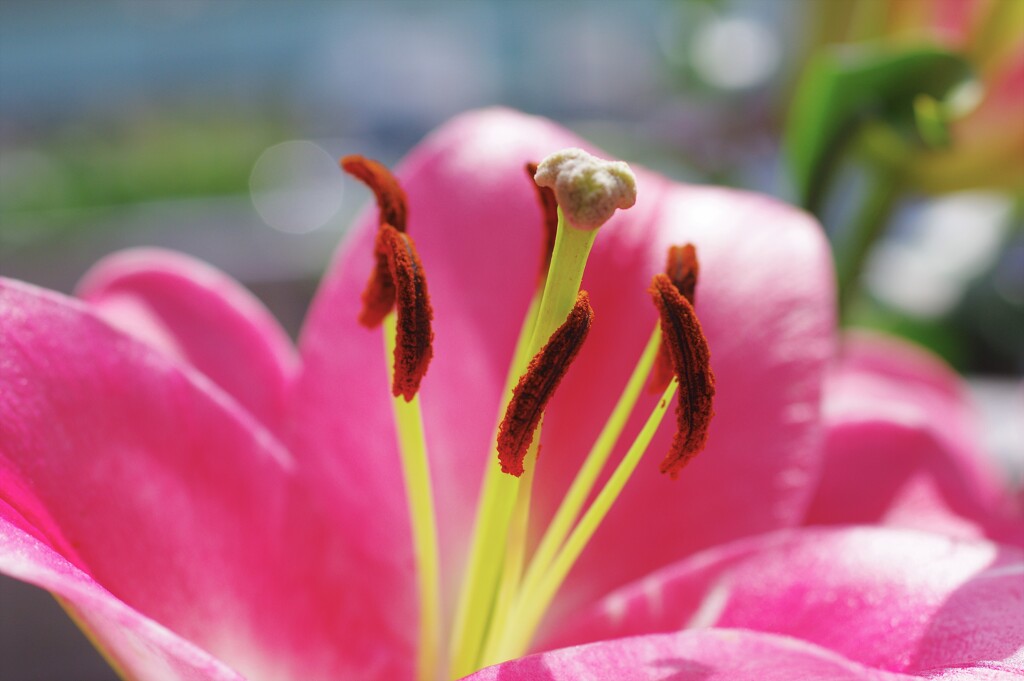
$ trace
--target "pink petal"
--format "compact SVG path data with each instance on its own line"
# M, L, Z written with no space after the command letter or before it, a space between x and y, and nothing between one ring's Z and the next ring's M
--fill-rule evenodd
M840 360L829 378L825 410L825 471L807 515L807 524L885 524L931 530L962 537L991 537L1024 545L1024 521L1009 514L1009 496L990 459L980 448L976 425L961 380L937 359L907 343L877 335L858 333L846 335Z
M350 577L374 570L373 559L350 551L343 542L346 526L321 511L325 503L272 434L207 378L109 326L79 302L16 282L2 281L0 291L0 498L24 519L17 526L51 548L125 604L240 671L256 678L295 679L409 676L415 618L411 567L407 589L397 587L370 611L349 590ZM104 612L92 613L87 601L75 602L88 621L100 621L102 636L109 629ZM43 570L46 560L32 558L33 570Z
M291 343L276 321L256 298L236 282L211 266L182 254L156 249L135 249L108 256L92 268L79 285L77 294L114 325L144 340L174 358L192 365L231 395L257 418L275 430L280 426L289 382L297 367L296 353Z
M606 417L657 318L646 291L652 275L662 269L668 244L694 240L703 266L697 308L708 332L720 399L708 449L676 484L657 473L657 462L668 446L670 426L666 426L648 463L620 501L577 572L578 596L597 594L699 548L738 536L797 522L807 501L807 482L816 475L815 432L822 368L832 349L831 264L821 230L807 215L762 197L732 191L680 186L641 170L638 203L603 227L585 281L597 314L595 329L552 405L546 423L536 496L542 518L552 509ZM484 466L492 464L493 433L501 403L501 389L514 341L536 280L542 240L541 213L522 166L566 146L587 146L581 140L547 121L503 110L489 110L460 116L430 136L401 166L398 173L410 197L410 232L423 258L435 311L435 356L422 391L448 574L457 575ZM318 295L300 340L304 367L294 405L297 449L336 487L338 510L362 530L368 551L384 536L407 542L406 512L393 436L380 334L359 328L355 323L360 293L371 267L376 210L369 210L346 243ZM393 562L408 561L408 549L402 549Z
M948 667L976 666L1024 673L1024 552L986 542L962 541L916 531L869 528L790 530L721 546L666 569L613 594L576 621L553 632L550 646L685 628L738 627L792 636L822 646L863 664L892 671L921 672Z
M865 667L819 647L787 637L742 630L712 629L618 639L541 653L490 667L468 677L466 681L571 681L615 679L623 681L893 681L914 678Z
M61 599L65 608L69 608L97 641L102 643L107 659L130 678L209 681L218 680L242 680L241 676L199 648L128 606L100 586L91 578L44 543L22 531L6 517L14 511L0 501L0 572L46 589Z

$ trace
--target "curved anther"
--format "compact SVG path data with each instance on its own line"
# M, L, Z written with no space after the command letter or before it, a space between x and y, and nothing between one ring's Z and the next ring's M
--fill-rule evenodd
M357 155L350 155L341 159L340 164L343 170L366 184L374 193L379 209L378 221L380 229L377 235L374 252L375 264L366 287L362 295L363 307L358 319L361 324L372 329L380 325L395 306L396 294L393 279L390 275L387 247L382 242L384 227L388 226L400 233L406 232L408 215L406 195L397 180L382 163Z
M379 208L379 225L388 224L400 232L406 232L408 218L407 197L397 180L385 166L377 161L358 155L350 155L342 158L340 164L343 170L364 183L373 191Z
M537 199L543 214L544 228L544 243L539 276L542 283L547 275L549 267L557 233L558 217L557 210L558 206L554 191L548 187L537 185L534 179L539 165L531 162L526 164L525 168L531 183L536 189Z
M691 305L695 305L695 293L699 272L699 266L694 245L688 243L682 246L672 245L668 250L665 272L674 286ZM647 387L648 391L655 394L661 394L668 386L675 373L666 339L663 338Z
M574 307L563 324L551 335L547 343L532 359L527 370L514 390L498 432L498 455L502 471L518 477L524 472L523 463L546 406L583 344L592 325L594 315L587 292L580 290Z
M394 369L392 391L395 396L402 395L406 401L410 401L416 393L432 357L432 308L430 303L424 271L413 242L409 236L388 225L383 225L379 233L378 243L383 250L388 264L388 275L394 289L397 312L397 334L394 353Z
M659 274L654 277L650 291L659 311L664 342L669 354L675 375L680 383L677 411L677 429L669 452L660 465L660 471L675 478L686 464L704 448L713 411L713 397L715 393L715 379L710 367L710 355L707 342L692 306L666 274Z
M667 257L666 269L665 271L672 283L687 300L691 305L695 305L695 291L699 273L699 264L697 260L695 247L691 242L681 246L670 246Z

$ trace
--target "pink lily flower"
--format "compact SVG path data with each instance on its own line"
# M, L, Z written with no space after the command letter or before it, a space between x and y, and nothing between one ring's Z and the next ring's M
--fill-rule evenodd
M361 292L372 266L376 215L368 212L348 237L316 298L296 350L260 303L227 277L185 256L156 251L121 253L99 264L82 282L79 301L14 281L0 280L0 571L53 592L124 677L147 679L413 679L418 650L416 561L393 419L386 355L380 335L357 324ZM841 458L825 452L875 441L858 404L859 384L826 376L835 352L832 273L827 245L811 217L769 199L741 192L678 185L641 170L637 204L602 227L583 280L598 315L589 338L547 409L534 491L534 525L544 527L608 414L657 317L646 290L669 245L692 241L700 253L697 311L711 350L718 393L707 448L673 482L648 461L634 475L572 570L528 655L479 671L473 679L675 678L802 679L1007 678L1024 670L1024 555L990 540L979 509L978 532L953 538L912 529L798 526L806 522L876 522L858 505L851 521L816 495L817 479ZM398 171L411 209L409 226L428 276L435 323L434 358L420 392L435 495L444 622L451 620L481 480L492 459L494 428L519 327L535 285L543 235L534 191L523 177L523 164L582 141L549 122L506 111L486 111L455 118L415 149ZM657 397L648 396L626 428L634 431ZM651 448L666 452L673 433L663 426ZM842 427L845 433L831 449L818 446ZM930 380L911 366L912 385Z

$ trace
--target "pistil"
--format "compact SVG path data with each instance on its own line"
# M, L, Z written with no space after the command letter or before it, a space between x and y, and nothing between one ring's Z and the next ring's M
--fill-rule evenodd
M552 189L559 205L556 237L533 330L525 353L518 346L513 356L524 365L514 367L517 378L526 369L525 360L537 354L574 307L587 260L599 227L620 207L624 208L634 205L636 192L635 179L625 164L602 161L577 148L550 155L539 166L535 177L538 185ZM487 470L476 522L467 573L456 616L452 647L452 675L461 676L479 668L487 637L500 636L505 617L502 612L518 588L525 548L533 476L528 474L518 479L507 476L496 477L496 467ZM528 450L523 465L525 470L533 469L536 459L536 447ZM539 420L533 436L539 442L541 425Z

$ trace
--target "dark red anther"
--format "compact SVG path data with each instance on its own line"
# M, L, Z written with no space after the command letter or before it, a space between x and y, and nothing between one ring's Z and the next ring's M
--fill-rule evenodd
M554 246L557 232L558 218L557 210L558 206L554 191L550 188L537 185L534 179L539 165L531 162L526 164L525 168L530 180L536 191L538 202L542 211L544 223L544 243L539 276L542 284L547 275Z
M423 267L411 238L406 234L407 218L406 195L393 175L379 162L359 156L347 156L341 160L342 168L369 186L375 194L379 209L379 225L374 248L375 264L368 283L362 295L363 308L359 316L360 323L370 328L378 327L392 310L396 309L396 335L392 392L410 402L416 393L432 357L432 311Z
M385 229L382 227L378 232L375 245L375 264L361 298L364 305L357 320L364 326L371 329L377 328L394 307L396 298L396 292L394 282L390 272L389 257L382 242Z
M683 246L670 246L668 252L665 272L674 286L691 305L695 305L695 292L699 271L699 264L696 257L695 247L689 243ZM667 388L674 374L670 354L665 339L663 338L647 387L648 391L655 394L660 394Z
M406 232L408 215L406 194L390 171L382 163L359 155L350 155L342 158L340 164L343 170L364 183L374 192L379 208L379 224L389 224L400 232Z
M359 316L359 322L368 328L376 328L394 307L396 294L394 284L389 274L389 262L385 246L381 242L383 227L389 225L402 234L406 231L408 214L406 194L396 179L384 165L374 160L357 155L350 155L341 159L340 164L343 170L366 184L374 193L379 209L378 223L380 228L375 244L375 265L362 296L363 308Z
M424 271L410 235L399 232L388 224L381 228L380 237L388 253L389 273L396 292L397 314L397 329L394 356L394 370L392 391L395 396L402 395L406 401L410 401L416 393L432 357L432 308L430 303Z
M594 315L587 292L580 290L574 307L563 324L552 334L547 343L532 359L526 372L519 380L499 428L497 444L499 461L503 472L519 477L524 473L523 463L546 406L583 344L592 325Z
M654 277L650 290L660 315L662 333L675 375L680 383L677 411L677 429L669 452L660 465L661 472L676 478L683 467L705 447L713 412L713 397L715 393L715 379L710 367L710 355L707 342L692 306L666 274L659 274Z
M699 264L697 260L695 247L691 242L681 246L670 246L668 253L666 267L666 273L672 283L687 300L691 305L695 305L695 291L699 273Z

